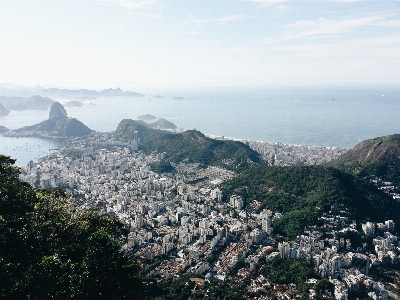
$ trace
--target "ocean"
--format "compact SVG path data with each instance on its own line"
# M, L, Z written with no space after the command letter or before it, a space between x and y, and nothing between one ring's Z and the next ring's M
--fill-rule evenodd
M107 132L115 130L122 119L136 119L139 115L149 114L169 120L184 130L195 129L207 134L247 140L253 140L301 145L345 147L352 147L363 140L400 132L400 89L358 88L337 89L333 88L270 90L244 90L224 92L220 91L206 92L146 92L146 97L135 98L119 97L111 97L85 100L82 107L72 108L66 107L68 116L76 118L95 131ZM10 138L0 137L0 151L17 158L17 163L26 164L29 160L24 145L36 144L36 148L30 148L35 159L57 147L53 141L45 141L33 138ZM47 119L49 111L14 111L10 115L0 118L0 124L11 129L34 124ZM163 96L161 99L153 96L158 94ZM20 147L23 151L18 152L15 147ZM177 100L177 96L184 99Z

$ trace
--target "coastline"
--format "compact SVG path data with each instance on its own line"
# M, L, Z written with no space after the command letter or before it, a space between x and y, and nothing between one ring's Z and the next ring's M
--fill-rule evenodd
M290 147L308 147L317 148L338 149L344 149L349 150L353 148L351 147L337 147L333 146L315 145L308 145L294 144L278 142L271 142L267 141L257 140L242 139L229 137L210 134L203 134L206 136L213 139L220 140L228 140L237 141L245 143L261 143L273 145L282 145Z

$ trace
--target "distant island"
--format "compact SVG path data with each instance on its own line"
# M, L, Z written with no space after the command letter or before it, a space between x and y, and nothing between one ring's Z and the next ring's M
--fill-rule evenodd
M64 104L65 107L81 107L85 105L81 102L73 100L74 101L70 101Z
M153 96L153 98L162 98L164 97L160 95L157 95Z
M3 97L13 97L24 98L31 97L37 95L44 97L49 97L59 99L91 99L103 97L117 96L130 97L144 97L144 95L136 92L128 91L124 91L118 87L117 89L110 88L99 91L86 89L69 89L49 88L45 88L41 86L38 86L31 88L23 86L13 85L6 85L2 84L0 87L0 99ZM0 103L7 107L7 105L0 100Z
M149 114L145 114L147 115L142 115L137 117L137 119L145 121L148 121L157 119L157 117L153 115Z
M184 100L184 97L175 97L172 99L177 100Z

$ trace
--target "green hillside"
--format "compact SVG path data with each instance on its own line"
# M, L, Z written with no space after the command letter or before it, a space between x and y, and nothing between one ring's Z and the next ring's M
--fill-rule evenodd
M154 129L149 128L147 123L143 121L139 120L124 119L118 124L117 128L113 133L115 137L121 139L125 141L134 140L134 132L138 130L138 136L141 142L143 143L160 137L169 134L168 132L160 130Z
M318 215L330 210L333 204L338 210L347 208L351 217L359 222L372 221L377 221L381 222L387 219L399 220L399 204L386 194L380 191L376 187L357 177L335 168L323 166L270 167L263 166L250 169L222 185L223 193L227 198L234 193L243 196L246 201L258 200L262 202L261 208L267 208L285 215L275 223L275 227L279 232L292 237L301 232L305 225L316 224Z
M199 131L192 130L179 134L148 128L142 121L124 120L119 123L117 130L114 133L115 137L125 140L129 140L133 139L134 131L137 131L141 142L139 148L149 154L154 151L167 153L168 161L173 162L183 162L208 164L222 166L234 170L242 170L250 166L256 165L262 162L259 154L248 146L240 142L234 141L223 141L212 139L207 137Z
M362 177L375 175L387 181L393 181L396 185L400 185L400 134L394 134L364 141L355 146L355 147L340 157L339 161L333 164L334 166L353 174Z

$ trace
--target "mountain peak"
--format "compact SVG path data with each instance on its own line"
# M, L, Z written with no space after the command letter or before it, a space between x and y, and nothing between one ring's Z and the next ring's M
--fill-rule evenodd
M56 102L51 106L49 114L49 119L64 119L68 117L65 108L58 102Z

